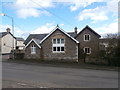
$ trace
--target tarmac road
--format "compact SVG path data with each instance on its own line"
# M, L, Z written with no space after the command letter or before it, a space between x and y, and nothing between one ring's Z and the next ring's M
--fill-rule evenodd
M16 63L3 62L2 67L3 65L3 73L2 71L3 79L3 88L118 88L118 72L116 71L98 70L89 69L71 68L60 67L44 66L44 64L39 66L37 65L24 64Z

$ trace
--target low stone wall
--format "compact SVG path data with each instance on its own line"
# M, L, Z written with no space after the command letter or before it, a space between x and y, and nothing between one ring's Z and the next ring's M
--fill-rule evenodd
M2 54L2 60L6 60L11 58L10 57L11 53L7 54Z
M86 58L85 61L87 63L95 64L108 65L108 61L104 59L94 58Z

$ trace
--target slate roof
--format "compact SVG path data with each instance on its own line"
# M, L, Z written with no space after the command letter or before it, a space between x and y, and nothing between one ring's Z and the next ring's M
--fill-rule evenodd
M24 41L24 39L20 37L16 37L16 40L19 41Z
M68 32L68 34L74 38L76 37L77 33L73 32Z
M86 28L88 29L96 35L100 37L102 37L91 28L87 25L87 26L80 31L76 36L77 38L77 35L81 34Z
M9 32L0 32L0 38L4 37L5 35L10 34L16 39L13 35L14 34L12 34Z
M24 47L26 48L33 40L34 44L35 42L36 44L40 49L42 47L39 45L41 40L40 40L33 38L27 43L28 44Z
M45 34L30 34L27 39L26 39L24 43L25 45L32 39L34 39L32 38L39 40L37 39L41 40L49 34L47 33ZM77 34L76 34L73 32L68 32L68 34L74 38Z
M8 34L8 32L0 32L0 38Z
M54 28L53 31L50 32L46 37L42 39L40 43L44 42L49 36L57 30L61 31L63 33L70 38L77 43L79 43L79 41L78 41L73 37L71 36L67 33L61 28L58 26Z
M34 38L34 39L38 39L41 40L46 36L49 34L30 34L26 40L25 40L24 44L26 45L30 40Z

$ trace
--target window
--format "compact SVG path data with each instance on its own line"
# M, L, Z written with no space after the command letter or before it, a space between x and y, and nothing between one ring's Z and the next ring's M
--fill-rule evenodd
M86 48L85 46L84 51L86 54L90 54L91 52L91 48L87 47Z
M53 51L56 51L56 47L53 47Z
M60 44L60 39L57 39L57 44Z
M84 41L89 41L90 39L90 35L89 34L85 34L84 37Z
M53 39L53 44L56 44L56 39Z
M64 39L61 39L61 43L63 44L64 43Z
M31 48L31 54L36 54L36 47L33 45Z
M59 53L64 52L65 49L63 48L65 48L64 43L64 39L58 38L59 39L54 39L52 40L53 42L52 48L54 49L52 49L53 53L57 53L55 52Z
M64 47L61 47L61 51L64 51Z

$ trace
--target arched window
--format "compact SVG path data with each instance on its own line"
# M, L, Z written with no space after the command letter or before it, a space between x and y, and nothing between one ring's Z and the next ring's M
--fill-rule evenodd
M31 54L36 54L36 47L33 45L31 48Z

